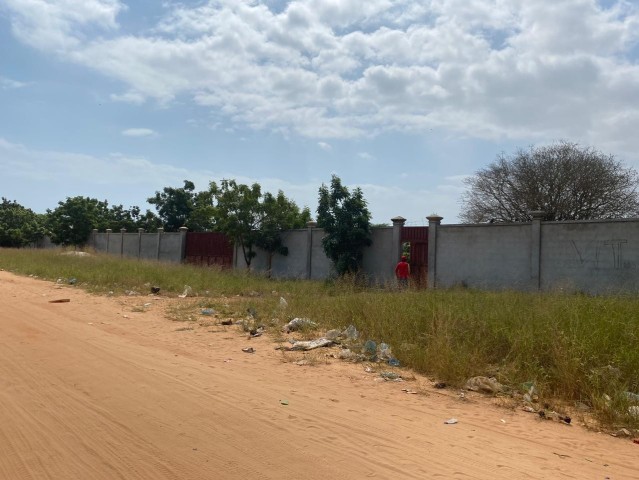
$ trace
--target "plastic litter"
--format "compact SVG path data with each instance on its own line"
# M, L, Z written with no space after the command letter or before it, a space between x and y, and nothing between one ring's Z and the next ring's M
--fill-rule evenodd
M466 384L465 389L472 391L478 391L486 393L497 393L503 391L503 385L498 382L495 378L491 377L491 378L483 376L478 376L469 379Z
M295 341L291 347L284 347L286 346L277 347L277 349L288 351L306 351L322 347L326 347L333 346L334 342L326 338L320 338L315 340L309 341Z
M287 308L288 307L288 303L285 298L281 297L280 296L279 303L279 307L283 309Z
M70 302L70 299L65 299L67 298L63 299L50 300L49 303L66 303Z
M305 328L313 328L318 327L316 323L307 318L295 318L288 323L281 329L287 333Z
M68 282L69 284L70 285L75 285L77 283L77 279L75 278L71 278L71 280L70 278Z
M150 289L151 293L155 295L159 294L160 292L160 287L156 286L151 286Z
M252 347L247 347L242 349L242 351L246 353L251 353L249 354L255 353L255 349Z
M359 336L359 333L354 325L349 325L342 333L343 336L348 340L352 341L357 340Z
M625 397L630 401L635 402L639 402L639 394L634 393L627 391L625 392L624 393Z
M458 422L459 421L455 418L451 418L444 421L445 424L457 424Z
M377 346L376 342L372 340L369 340L365 342L363 349L363 353L364 353L372 359L370 360L376 360L377 356Z
M188 296L192 296L192 289L190 286L186 285L185 285L183 293L177 297L181 298L185 298Z
M227 319L229 320L223 320L221 323L221 325L231 325L233 324L233 320Z
M213 315L215 314L215 310L210 308L205 308L201 310L201 314L204 315L208 316Z
M284 399L285 400L280 400L281 405L289 405L289 401Z
M385 372L380 372L380 376L385 380L390 381L402 381L401 375L398 374L394 372L383 371Z
M398 359L394 358L389 358L387 362L389 366L399 367L400 365L400 363Z

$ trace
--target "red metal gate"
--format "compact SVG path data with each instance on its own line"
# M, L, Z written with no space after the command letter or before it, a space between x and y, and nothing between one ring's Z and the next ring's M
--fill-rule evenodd
M233 253L233 243L224 234L216 232L187 232L186 243L185 262L205 266L217 265L223 268L228 268L232 267Z
M411 269L411 283L419 288L426 288L427 284L428 268L428 227L402 227L401 240L402 246L406 243L410 244L409 262Z

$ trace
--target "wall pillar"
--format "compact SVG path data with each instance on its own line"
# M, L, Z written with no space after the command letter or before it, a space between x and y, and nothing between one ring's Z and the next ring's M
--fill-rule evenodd
M429 222L428 229L428 273L427 288L436 288L436 282L437 266L436 262L437 258L437 237L439 227L443 218L440 216L435 214L427 217Z
M121 241L120 256L123 257L124 247L124 235L126 231L126 228L121 228L120 231L121 237Z
M108 254L109 252L110 236L112 232L112 229L106 229L106 253Z
M138 248L137 257L139 261L141 259L142 241L142 233L144 233L146 231L142 228L138 228Z
M531 231L531 252L530 256L531 264L531 288L534 290L539 290L541 286L540 270L541 260L541 222L544 217L545 213L544 211L531 211L532 218Z
M159 227L157 230L157 245L156 258L159 262L160 257L161 245L162 236L164 232L164 231L163 227Z
M393 266L399 261L402 253L402 229L406 221L406 219L400 216L398 216L391 219L393 228L392 246L391 257Z
M98 229L92 229L91 236L91 245L94 251L97 251L97 237Z
M179 228L180 235L181 251L180 262L184 262L186 255L186 245L188 228L185 226L183 226Z
M306 278L310 280L312 276L312 249L313 245L312 243L313 233L313 229L317 226L317 222L313 221L308 221L306 227L307 225L307 248L306 271Z

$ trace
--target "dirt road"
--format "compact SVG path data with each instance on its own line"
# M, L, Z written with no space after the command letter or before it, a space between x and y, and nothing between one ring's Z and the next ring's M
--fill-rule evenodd
M427 379L399 383L382 381L377 374L364 372L363 366L316 359L309 367L285 361L268 336L248 340L235 329L194 325L193 330L175 331L185 324L168 321L163 314L166 299L97 297L73 288L0 272L0 478L7 480L40 479L155 479L412 479L435 478L511 479L624 479L639 478L639 444L539 419L533 415L492 405L490 400L474 394L462 401L455 392L434 390ZM70 298L70 303L48 303L54 298ZM455 426L443 424L450 416L460 420ZM253 346L255 354L242 353L245 346ZM420 391L416 396L404 392L403 387ZM134 306L149 303L143 310Z

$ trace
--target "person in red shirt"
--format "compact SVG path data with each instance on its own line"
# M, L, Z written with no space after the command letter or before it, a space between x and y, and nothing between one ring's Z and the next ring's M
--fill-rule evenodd
M410 266L408 262L406 256L402 256L400 262L396 265L395 270L395 274L397 278L399 287L402 288L408 288L408 281L410 274Z

